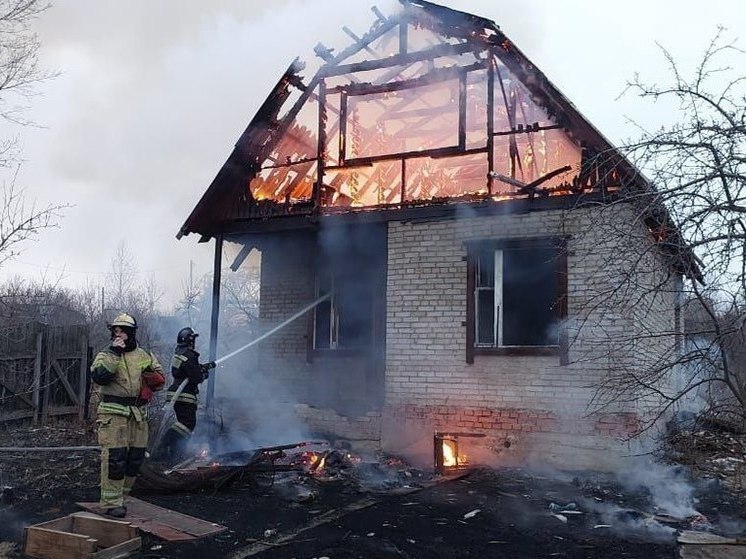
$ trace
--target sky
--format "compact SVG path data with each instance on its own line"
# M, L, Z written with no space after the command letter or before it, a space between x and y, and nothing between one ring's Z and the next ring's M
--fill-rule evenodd
M374 21L370 0L59 0L33 24L42 44L41 67L59 76L40 85L25 116L36 124L20 128L0 124L0 137L18 136L24 157L16 182L37 205L66 204L58 228L42 232L36 241L23 244L20 257L0 269L0 280L15 276L37 279L44 277L68 286L103 282L122 240L134 257L141 278L153 275L164 291L162 305L165 311L179 299L193 264L196 279L212 270L213 243L199 244L194 234L177 241L176 233L229 154L232 147L289 63L297 56L308 62L314 62L313 46L320 41L339 50L350 42L340 29L345 25L361 36ZM655 107L630 95L619 96L636 73L649 82L663 82L670 74L658 44L664 46L685 69L693 67L721 24L732 39L746 26L746 10L741 0L712 0L706 4L687 0L600 2L596 0L442 0L441 4L494 20L502 30L605 136L616 144L636 134L632 121L650 123L676 117L665 107ZM381 0L375 4L385 13L394 13L396 0Z

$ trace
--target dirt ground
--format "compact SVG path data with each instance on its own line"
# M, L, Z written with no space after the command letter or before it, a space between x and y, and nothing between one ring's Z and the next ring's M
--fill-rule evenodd
M217 491L207 490L169 495L141 494L137 496L150 502L229 527L225 533L188 543L167 543L145 534L141 558L185 559L210 557L243 558L406 558L419 559L485 557L533 558L538 557L600 558L678 558L677 529L701 529L729 536L741 535L746 528L746 512L742 493L729 473L743 456L743 447L731 444L730 456L723 456L726 438L692 434L689 441L678 442L697 451L694 442L707 440L708 450L692 465L665 469L670 478L656 487L635 486L602 474L539 474L513 469L475 469L457 478L432 481L430 475L399 465L393 472L402 482L363 488L349 475L333 479L294 473L277 474L272 487L258 486L248 478ZM0 558L19 558L24 527L79 510L74 502L97 500L98 465L96 453L73 452L42 455L7 454L0 456L1 485L13 482L13 504L0 505ZM26 444L89 444L92 433L85 427L78 429L17 430L2 433L2 447L21 440ZM677 494L684 488L696 514L661 505L661 497Z

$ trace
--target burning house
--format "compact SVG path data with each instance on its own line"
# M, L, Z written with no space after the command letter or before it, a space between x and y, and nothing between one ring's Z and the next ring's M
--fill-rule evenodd
M396 452L436 447L435 464L477 447L564 464L602 466L606 450L637 430L650 402L631 402L601 411L591 408L597 383L613 374L642 367L675 344L678 286L691 267L666 214L612 203L619 191L651 191L642 177L491 21L419 0L402 0L399 12L388 15L374 9L375 23L365 35L345 29L351 44L340 52L317 44L320 69L308 79L298 60L287 69L184 224L178 236L198 234L203 242L215 239L215 302L219 301L221 269L239 270L255 250L261 258L260 320L268 329L315 301L306 314L260 344L244 374L283 384L283 399L309 428ZM630 257L644 260L649 276L620 294L613 281L624 275ZM642 331L661 333L630 344L612 344L615 332L631 340ZM218 323L214 308L211 350L214 358Z

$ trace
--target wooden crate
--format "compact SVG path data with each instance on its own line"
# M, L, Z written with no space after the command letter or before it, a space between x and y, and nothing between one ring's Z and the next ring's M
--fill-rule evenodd
M25 528L24 555L39 559L112 559L128 557L141 548L141 539L137 534L137 529L127 522L111 520L86 512L81 512Z

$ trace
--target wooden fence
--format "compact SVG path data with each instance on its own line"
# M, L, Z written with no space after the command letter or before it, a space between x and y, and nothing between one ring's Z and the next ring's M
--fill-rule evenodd
M44 423L49 417L75 415L80 418L85 417L90 356L88 327L83 325L52 326L36 322L30 322L22 325L8 327L0 331L0 421L29 418Z

